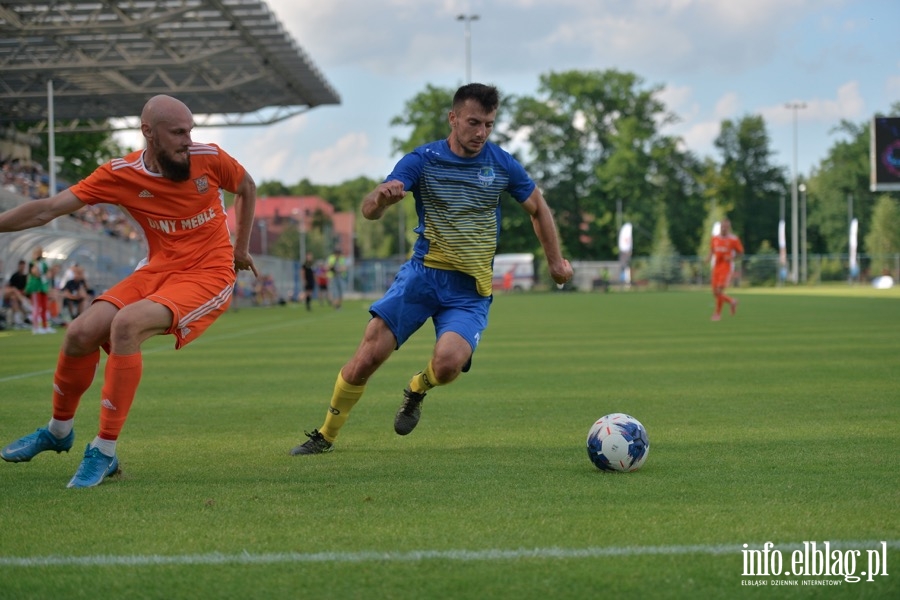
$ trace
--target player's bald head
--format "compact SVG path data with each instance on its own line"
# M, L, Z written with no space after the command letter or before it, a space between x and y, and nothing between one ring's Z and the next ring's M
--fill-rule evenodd
M149 99L145 105L141 115L141 130L146 142L147 150L144 155L144 161L148 169L176 182L184 181L190 177L190 161L191 131L194 127L192 113L183 102L166 95L158 95Z
M192 114L190 110L184 103L177 99L167 95L158 95L149 99L142 110L141 117L141 124L154 128L159 124L165 122L175 122L187 120L192 121Z

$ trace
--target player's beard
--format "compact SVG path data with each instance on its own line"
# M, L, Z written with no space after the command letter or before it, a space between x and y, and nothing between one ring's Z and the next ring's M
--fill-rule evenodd
M164 151L159 151L156 156L162 175L168 179L177 182L187 181L190 177L190 153L186 154L184 162L177 162L169 157Z
M456 135L456 141L458 146L463 152L465 157L469 157L469 158L479 155L484 146L483 143L475 149L471 148L471 144L465 144L461 136L460 136L455 132L453 132L452 135Z

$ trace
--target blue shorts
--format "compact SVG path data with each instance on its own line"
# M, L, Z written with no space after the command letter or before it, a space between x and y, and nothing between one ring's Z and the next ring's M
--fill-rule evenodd
M370 313L383 319L395 336L397 349L430 318L433 322L437 339L445 332L451 331L460 335L468 342L474 352L487 325L487 319L492 297L484 297L477 292L475 278L460 272L430 268L415 260L409 260L402 266L394 281L383 297L370 306Z

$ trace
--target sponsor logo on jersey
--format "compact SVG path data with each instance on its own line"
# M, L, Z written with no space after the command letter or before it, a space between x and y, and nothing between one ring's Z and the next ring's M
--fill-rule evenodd
M208 177L205 175L201 177L194 180L195 185L198 193L203 193L207 192L209 188Z

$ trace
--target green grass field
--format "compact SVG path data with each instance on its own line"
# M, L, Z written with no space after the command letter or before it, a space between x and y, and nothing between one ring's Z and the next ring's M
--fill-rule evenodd
M900 294L859 289L739 290L740 314L712 324L709 292L512 294L497 297L472 372L428 395L419 428L406 438L393 433L392 420L408 378L426 364L434 340L430 322L383 366L369 385L331 454L290 458L287 451L322 421L338 369L354 350L368 318L366 301L349 301L341 311L293 306L241 310L227 314L194 344L176 353L168 336L144 344L144 379L118 447L123 473L92 490L66 490L84 446L96 434L100 377L85 397L76 420L76 447L68 454L43 454L26 464L0 463L0 598L379 598L444 599L637 597L641 598L900 598ZM0 443L5 444L46 423L50 409L50 384L61 337L2 332L0 339ZM870 553L886 547L885 575L851 584L842 577L745 576L743 544L758 550L769 540L789 571L793 554L804 542L829 543L840 570L859 551L853 573L865 571ZM594 420L609 412L628 412L645 424L652 445L642 470L629 474L602 474L588 462L584 439Z

